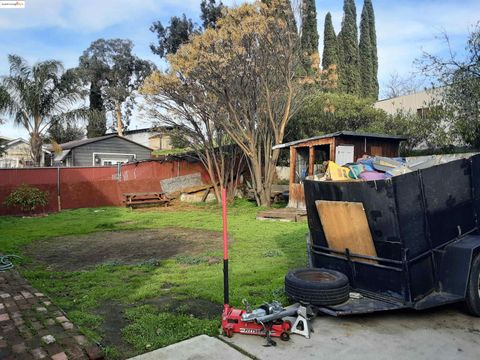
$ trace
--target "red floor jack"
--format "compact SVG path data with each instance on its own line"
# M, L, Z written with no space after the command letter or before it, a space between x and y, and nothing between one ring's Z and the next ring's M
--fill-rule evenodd
M274 346L277 344L271 339L276 337L286 341L290 339L290 333L297 333L308 338L310 337L310 331L308 319L311 314L311 310L307 307L302 306L298 304L287 309L283 308L280 303L275 301L263 305L257 309L251 311L249 304L244 300L245 309L237 309L230 307L229 302L228 250L227 225L226 200L226 189L222 189L223 231L224 257L224 308L222 316L222 325L223 333L228 337L232 337L234 333L263 336L267 341L267 346Z

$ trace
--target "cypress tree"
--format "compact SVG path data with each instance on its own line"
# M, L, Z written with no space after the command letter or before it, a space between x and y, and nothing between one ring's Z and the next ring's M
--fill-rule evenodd
M364 4L361 15L360 30L359 57L360 87L360 95L363 97L374 97L373 77L373 73L372 48L370 37L369 18L368 10Z
M371 0L365 0L364 6L367 10L369 19L369 25L371 48L372 70L372 92L371 96L378 100L379 87L378 80L378 64L377 43L375 22L375 18L373 6Z
M358 34L356 19L356 9L354 0L345 0L344 5L344 14L341 31L339 35L340 39L339 44L339 54L341 57L339 63L339 78L340 90L347 93L358 95L359 91L360 76L359 75L359 57Z
M323 69L328 69L329 66L334 65L338 66L338 56L337 41L335 33L333 26L332 19L330 12L328 12L325 17L324 30L324 41L323 48L322 65Z
M309 56L318 53L319 41L319 36L317 28L317 16L316 9L315 0L303 0L302 5L302 25L301 42L301 46L303 53Z
M283 17L286 21L290 32L294 34L298 34L295 17L293 11L290 0L278 0L272 3L272 0L261 0L261 2L269 6L273 5L276 6L276 11L278 12L278 16Z

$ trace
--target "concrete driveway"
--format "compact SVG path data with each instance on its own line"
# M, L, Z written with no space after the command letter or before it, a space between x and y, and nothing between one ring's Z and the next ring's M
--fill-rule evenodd
M360 359L364 360L373 359L417 360L422 359L480 359L480 318L475 318L466 314L461 306L453 305L420 312L411 310L406 310L350 317L336 318L328 316L317 317L312 324L315 332L309 340L294 334L288 342L277 341L277 347L264 347L266 341L260 337L236 334L230 339L223 339L241 349L255 358L268 360L273 358L294 360L313 359L336 359L341 360Z

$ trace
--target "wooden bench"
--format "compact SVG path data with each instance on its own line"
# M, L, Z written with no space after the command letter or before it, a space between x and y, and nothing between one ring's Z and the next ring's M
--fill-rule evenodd
M124 201L127 207L135 208L138 207L142 207L163 205L167 206L171 200L164 192L146 192L144 193L123 193Z

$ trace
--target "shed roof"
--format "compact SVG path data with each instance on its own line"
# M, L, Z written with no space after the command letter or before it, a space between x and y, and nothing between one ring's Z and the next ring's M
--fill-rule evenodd
M135 144L151 151L154 150L150 148L139 143L129 139L125 137L122 137L116 134L109 134L111 135L100 136L102 137L89 138L78 140L71 141L66 143L60 144L62 150L67 150L71 149L88 144L116 137Z
M404 136L395 135L391 135L371 133L367 133L347 131L338 131L338 132L322 135L317 136L305 139L298 140L282 144L276 145L272 149L279 149L296 145L307 142L321 139L328 138L343 136L362 137L369 138L373 138L393 140L404 141L408 138Z

